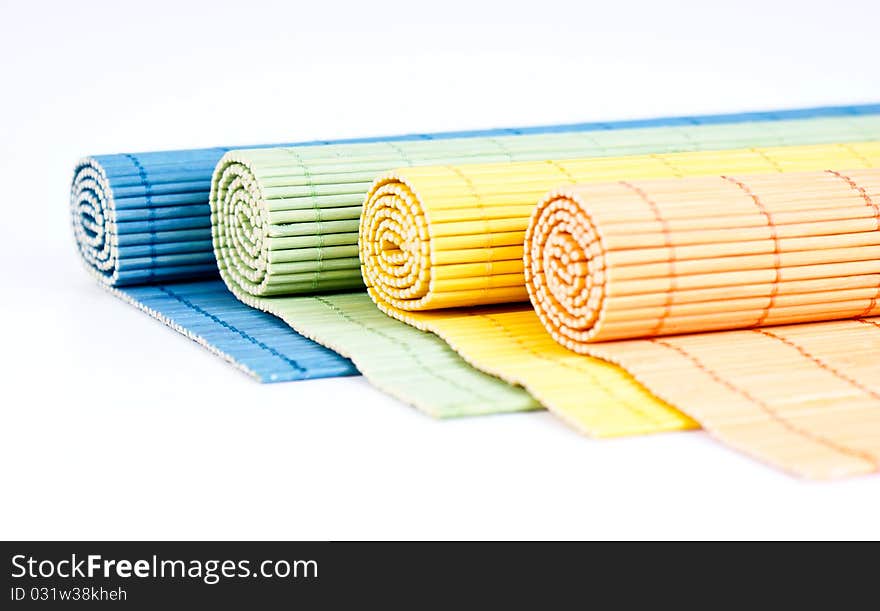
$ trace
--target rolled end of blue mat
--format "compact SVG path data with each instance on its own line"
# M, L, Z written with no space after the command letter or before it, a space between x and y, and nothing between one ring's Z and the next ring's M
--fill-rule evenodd
M84 158L77 163L71 188L70 202L74 235L80 255L88 267L100 281L111 286L116 285L119 279L118 258L118 238L115 228L115 212L113 196L105 171L94 158Z
M71 216L74 235L81 258L98 281L110 286L124 286L167 281L213 277L218 274L211 241L209 195L211 169L222 151L211 151L201 155L190 153L173 154L111 155L87 157L77 163L71 187Z

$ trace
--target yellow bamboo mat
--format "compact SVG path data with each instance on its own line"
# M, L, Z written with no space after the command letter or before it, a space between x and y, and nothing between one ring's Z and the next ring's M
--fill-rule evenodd
M880 294L880 170L831 170L822 172L618 182L574 186L554 192L538 205L526 235L525 260L530 297L543 323L555 340L578 352L619 364L654 393L689 414L725 443L793 473L815 479L875 472L880 460Z
M421 329L434 331L475 367L524 387L544 405L583 431L599 437L692 428L695 422L659 399L653 398L623 370L600 360L575 354L552 341L528 303L476 308L463 306L527 300L522 261L524 233L536 201L558 184L715 174L820 170L830 167L880 168L880 146L868 142L833 145L765 148L744 150L525 163L422 167L395 171L378 179L369 193L361 219L359 244L364 276L370 295L382 310Z

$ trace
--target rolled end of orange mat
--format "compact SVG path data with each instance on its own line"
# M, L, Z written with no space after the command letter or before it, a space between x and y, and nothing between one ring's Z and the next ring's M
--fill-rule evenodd
M605 247L585 200L579 191L589 189L582 185L553 191L539 203L533 214L525 236L524 267L527 291L539 318L557 342L578 352L578 346L593 339L597 332L605 304L606 276Z
M592 342L880 315L880 170L831 170L822 172L631 181L576 186L552 192L541 201L532 216L525 238L524 261L527 290L541 321L558 343L583 354Z

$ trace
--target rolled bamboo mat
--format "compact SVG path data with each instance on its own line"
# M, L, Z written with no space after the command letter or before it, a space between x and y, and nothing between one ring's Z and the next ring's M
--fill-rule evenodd
M873 199L878 186L876 169L859 171L754 175L745 181L732 176L610 183L567 188L544 199L536 209L526 233L524 259L529 296L542 322L558 342L577 352L585 352L590 342L808 322L880 314L880 199Z
M578 357L552 340L529 304L490 306L502 302L528 299L522 261L522 242L534 204L554 185L664 177L705 176L727 171L740 173L806 171L830 167L880 168L880 145L871 142L843 144L573 160L558 160L534 163L420 167L396 170L377 179L367 198L360 226L363 273L371 297L388 315L445 339L470 365L528 390L536 399L583 431L600 437L695 427L695 422L671 406L649 395L627 372L596 359Z
M820 172L655 180L633 180L574 186L551 193L536 209L525 239L525 259L530 297L544 326L559 343L575 351L619 364L653 392L689 415L725 443L790 472L810 478L829 478L876 472L880 465L880 257L880 170L839 169Z
M261 381L285 381L317 376L348 375L356 373L353 365L290 331L273 318L249 309L237 301L217 278L210 236L208 199L212 169L228 148L218 148L95 156L84 159L76 166L71 192L72 225L80 254L92 275L117 296L162 321ZM334 141L317 141L301 144L316 146L344 143L508 136L583 131L633 130L652 142L650 128L748 124L758 122L786 122L778 137L799 131L798 137L816 140L874 138L880 104L691 117L670 117L653 119L400 136ZM686 139L690 134L685 130L675 133L676 138ZM797 131L799 123L816 125Z

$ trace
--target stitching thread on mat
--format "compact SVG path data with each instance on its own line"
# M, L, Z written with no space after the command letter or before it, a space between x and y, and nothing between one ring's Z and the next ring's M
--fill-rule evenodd
M491 236L491 233L485 207L483 202L482 197L469 177L464 174L456 165L447 165L446 168L451 171L464 181L477 203L482 214L482 220L484 224L484 232L486 236ZM492 272L491 249L490 243L488 243L484 247L486 254L486 284L481 291L484 293L488 292L491 287L491 276Z
M500 149L503 154L507 156L508 162L513 162L515 161L514 157L507 147L500 142L494 137L486 137L485 139Z
M148 232L150 237L149 244L149 258L150 262L147 280L153 280L155 277L155 259L156 251L155 246L158 239L155 229L154 221L155 213L152 200L152 185L148 179L147 174L145 169L136 156L132 154L123 154L132 162L136 168L145 190L145 202L147 214Z
M722 176L723 179L735 185L751 198L758 208L760 213L767 219L768 226L771 231L771 238L774 244L774 267L775 275L768 303L761 315L753 326L760 326L765 322L775 304L779 292L781 279L781 251L777 228L769 211L752 189L734 177L728 176Z
M830 373L873 398L880 401L880 393L866 386L814 355L804 348L790 339L772 332L765 329L752 329L753 332L775 339L796 350L803 356L824 370Z
M865 318L861 317L853 319L860 323L876 327L880 330L880 324L876 321L872 320L868 320Z
M307 183L311 199L312 208L316 213L316 234L319 240L318 253L319 251L319 271L313 272L311 287L311 291L317 291L319 286L319 281L320 269L323 265L321 258L323 253L323 232L321 228L321 210L318 205L317 200L318 196L311 172L301 155L295 148L289 147L284 149L288 154L294 156L299 164Z
M861 153L855 149L852 145L845 143L838 143L838 146L847 152L855 157L860 161L865 164L865 168L874 168L875 166L870 160Z
M307 165L300 154L293 148L288 147L288 148L281 149L295 158L304 174L310 193L310 195L313 199L312 203L314 208L316 208L317 204L314 200L317 196L317 195L312 175Z
M394 142L390 141L386 141L386 145L400 155L401 157L408 166L412 167L417 164L411 160L404 149L398 144Z
M710 376L713 380L749 401L757 406L774 421L790 432L851 458L857 458L877 465L878 461L875 457L869 454L843 446L831 440L796 426L781 416L765 402L753 396L747 391L738 387L728 380L723 378L699 359L680 346L675 345L665 340L655 338L648 341L665 347L672 350L689 360L700 370Z
M210 319L226 329L235 333L252 344L284 361L294 369L306 374L308 370L298 364L295 360L285 355L225 321L203 309L182 296L175 293L164 286L157 286L157 288L166 294L192 310Z
M621 185L629 189L638 195L643 201L649 205L656 219L661 225L661 229L663 233L665 245L668 251L669 257L670 286L666 294L666 299L663 312L654 328L649 332L648 336L655 336L659 335L666 321L670 317L673 300L673 294L678 288L676 269L675 247L672 245L671 234L668 221L662 215L658 205L644 190L626 181L619 181Z
M872 207L875 212L875 219L877 226L877 230L880 230L880 205L874 202L864 187L859 185L850 177L834 170L826 170L826 172L843 180L854 190L858 192L865 202L868 207Z
M683 178L685 176L680 167L667 158L667 156L662 154L650 154L649 157L658 161L665 167L671 171L674 177L679 178Z
M554 160L546 160L546 163L554 168L564 175L567 179L571 181L571 184L577 184L578 180L570 173L568 169L558 162Z
M699 146L699 142L695 140L690 132L689 127L694 127L699 125L698 121L693 126L689 126L685 125L674 129L674 133L681 135L688 144L692 146Z
M484 401L492 401L489 397L483 395L460 383L456 380L440 374L433 369L427 366L421 358L420 354L412 350L411 347L401 342L392 336L382 331L368 325L363 322L352 317L337 306L322 296L316 295L314 298L347 321L354 324L367 331L385 339L400 348L422 367L422 370L426 372L431 376L438 380L465 392L471 396Z
M756 153L773 167L773 169L780 173L785 173L784 168L773 158L769 155L767 151L761 148L753 148L749 151Z
M622 399L609 389L593 372L592 367L582 368L573 365L563 360L559 360L545 355L524 343L522 339L517 336L503 324L488 314L480 313L469 313L469 315L487 320L499 329L524 350L539 359L588 376L593 383L605 393L607 397L614 400L632 414L643 418L658 426L663 423L659 418L647 413L631 402Z
M851 177L834 170L826 170L826 172L843 180L854 190L858 192L864 200L867 206L874 209L876 226L876 230L880 232L880 205L872 199L865 188L855 182ZM880 285L878 285L877 291L870 301L864 311L859 314L860 318L869 315L874 309L880 299Z
M580 132L578 136L584 137L590 143L601 151L603 157L608 157L613 155L606 145L601 142L597 137L598 136L598 132L585 131L587 132Z

